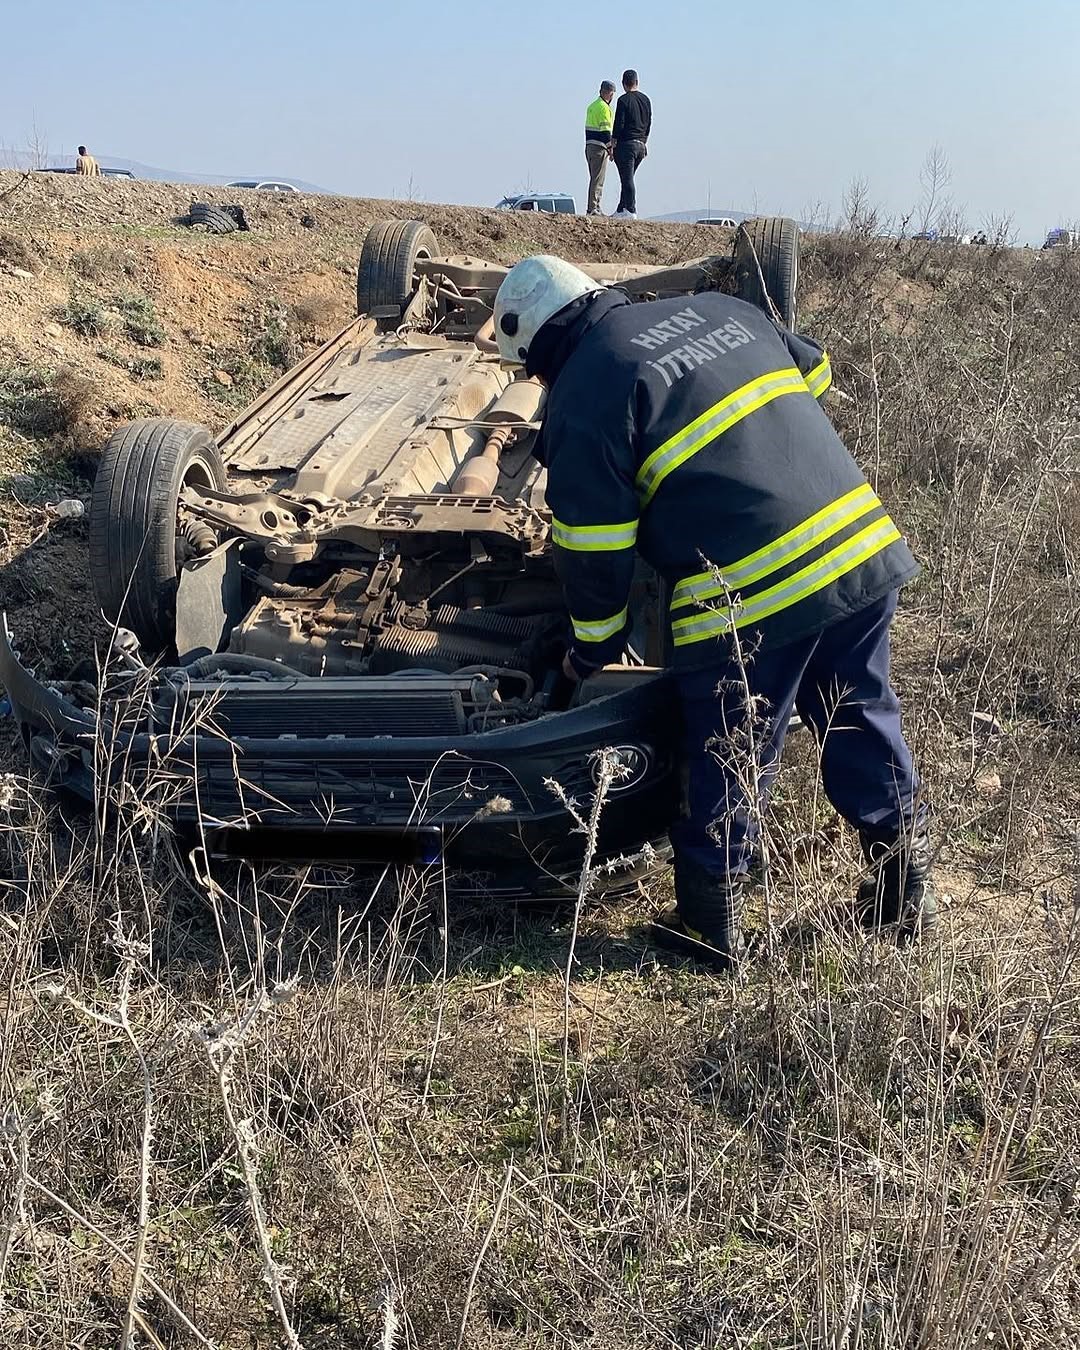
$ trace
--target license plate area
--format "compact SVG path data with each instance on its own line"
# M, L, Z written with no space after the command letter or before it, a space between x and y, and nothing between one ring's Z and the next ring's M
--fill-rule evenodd
M240 859L259 862L349 863L359 865L379 865L428 866L438 863L442 856L442 831L436 827L402 828L367 826L325 828L299 827L292 828L255 826L251 828L221 827L207 834L207 846L210 856L219 859Z

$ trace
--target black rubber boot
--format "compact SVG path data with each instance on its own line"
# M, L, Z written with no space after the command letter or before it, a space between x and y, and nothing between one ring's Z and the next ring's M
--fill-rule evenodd
M857 897L857 912L860 922L867 927L897 926L899 937L910 939L937 928L937 905L931 879L931 850L928 824L924 822L899 835L894 832L860 831L860 840L864 857L872 871L860 885Z
M651 926L650 931L657 944L690 956L724 973L735 969L742 953L741 930L743 899L742 880L725 881L695 863L677 859L675 865L676 904L666 907Z

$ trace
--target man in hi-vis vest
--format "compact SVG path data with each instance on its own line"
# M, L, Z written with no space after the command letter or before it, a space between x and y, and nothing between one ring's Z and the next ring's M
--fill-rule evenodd
M585 154L589 172L587 215L601 215L601 197L611 145L611 138L614 116L611 106L615 91L615 84L605 80L600 87L599 96L587 107L585 129Z

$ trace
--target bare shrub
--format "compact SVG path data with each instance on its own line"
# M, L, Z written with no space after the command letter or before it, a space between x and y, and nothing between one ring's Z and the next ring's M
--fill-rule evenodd
M99 358L125 371L136 381L161 378L164 369L161 356L129 356L121 354L111 347L98 347L94 354Z
M892 273L887 252L844 244L841 261L832 240L821 240L810 265L840 272L825 306L806 318L835 352L842 401L832 407L842 432L884 490L929 570L920 588L923 605L947 615L943 660L957 661L965 674L951 681L973 679L980 695L1015 711L1018 691L1037 683L1065 716L1078 706L1076 605L1071 561L1047 570L1047 556L1060 556L1060 498L1075 474L1075 400L1066 393L1070 364L1077 359L1078 262L1071 254L1039 260L1004 246L935 250L914 268Z
M0 426L6 426L19 435L34 440L47 442L55 438L79 441L86 429L97 404L96 386L91 379L70 366L64 366L55 371L24 365L0 366Z
M318 336L327 332L334 324L337 318L338 306L329 296L313 292L297 300L292 308L295 323L300 330Z
M41 257L31 244L17 235L5 231L0 233L0 262L37 274L42 271L43 265Z
M165 330L149 297L139 293L125 292L113 296L111 306L119 314L125 336L140 346L159 347L164 345L166 338Z
M68 301L55 312L57 320L81 336L99 336L108 329L109 319L104 307L96 297L73 291Z
M273 380L273 372L266 363L257 359L247 349L218 350L203 378L204 389L212 396L235 407L243 407Z
M97 403L97 390L94 381L71 366L64 366L57 370L51 381L51 390L59 411L59 429L72 435L83 427Z
M258 317L257 326L251 340L249 351L254 361L282 373L290 369L297 359L299 353L295 333L290 325L288 311L284 306L275 304L267 307Z
M48 371L21 363L0 365L0 423L20 435L28 437L49 437L61 428L60 411L49 387L50 375Z
M121 277L133 278L137 269L135 259L131 253L114 245L97 243L72 253L69 263L69 270L75 275L85 281L96 283L114 282Z

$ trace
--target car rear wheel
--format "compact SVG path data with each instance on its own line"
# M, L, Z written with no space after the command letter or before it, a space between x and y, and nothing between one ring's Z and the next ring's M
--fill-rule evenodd
M799 266L799 227L792 219L764 217L745 222L738 227L735 242L735 257L736 293L740 298L758 306L789 329L794 329L797 319L797 290Z
M357 314L374 316L383 331L395 328L415 289L415 267L418 260L438 256L437 240L430 228L421 221L388 220L374 224L368 232L362 250L357 273Z
M206 427L167 419L146 419L117 430L105 447L94 484L90 513L90 567L96 597L107 619L130 627L148 651L158 653L174 646L177 584L185 538L178 539L178 500L181 489L188 485L224 492L228 479L220 452Z

